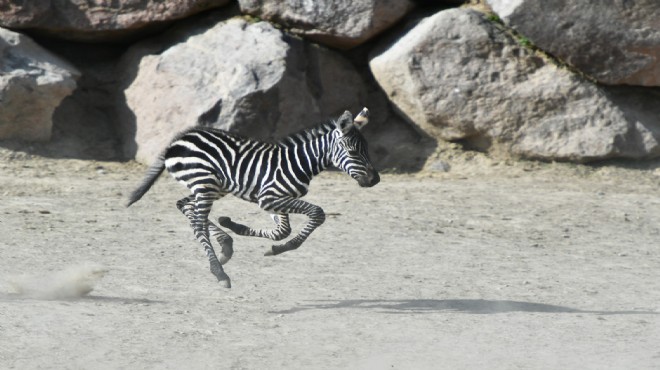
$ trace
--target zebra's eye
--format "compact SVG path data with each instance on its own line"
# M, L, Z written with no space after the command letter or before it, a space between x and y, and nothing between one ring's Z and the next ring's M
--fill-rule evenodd
M358 151L354 150L347 150L347 153L351 156L357 156L359 155Z

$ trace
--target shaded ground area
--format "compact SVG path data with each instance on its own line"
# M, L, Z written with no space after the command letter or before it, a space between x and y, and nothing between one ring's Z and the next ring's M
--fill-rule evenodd
M660 171L527 163L510 165L503 163L454 164L449 173L430 175L384 175L379 186L365 190L340 173L325 173L313 182L308 200L325 208L328 219L299 250L274 257L262 256L270 241L234 236L235 256L225 267L233 282L232 290L221 289L210 274L202 249L194 242L186 220L173 205L187 191L166 176L139 202L127 210L123 205L128 194L140 181L145 167L134 164L49 159L5 154L0 169L0 368L94 368L293 369L428 369L511 368L651 369L660 367ZM51 282L57 272L90 262L104 266L108 271L89 295L75 299L27 297L17 295L11 282L20 277ZM271 219L254 205L227 198L215 204L214 212L259 227L271 226ZM293 226L299 228L305 219L293 216Z

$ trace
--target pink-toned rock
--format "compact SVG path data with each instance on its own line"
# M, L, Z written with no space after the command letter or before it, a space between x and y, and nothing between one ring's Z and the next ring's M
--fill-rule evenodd
M238 0L242 12L284 25L289 31L325 45L343 49L348 49L359 45L393 25L413 9L414 3L409 0L340 0L318 1L288 0Z
M53 37L79 41L113 41L131 36L169 21L180 19L205 10L226 5L230 0L184 0L170 1L148 0L119 0L111 1L97 0L93 1L81 0L23 1L15 0L9 0L0 2L0 26L15 29L27 29Z

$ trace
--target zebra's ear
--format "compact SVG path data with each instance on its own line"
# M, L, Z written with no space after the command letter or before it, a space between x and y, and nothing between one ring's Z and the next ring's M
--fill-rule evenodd
M349 111L345 111L338 119L336 123L337 128L344 134L348 133L353 127L353 120L352 115Z
M365 106L360 113L354 118L353 123L356 128L361 129L369 122L369 111Z

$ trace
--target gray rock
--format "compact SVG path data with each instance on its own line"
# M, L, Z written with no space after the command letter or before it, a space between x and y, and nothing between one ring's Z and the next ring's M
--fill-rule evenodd
M11 1L0 4L0 26L15 29L28 29L54 37L80 41L103 41L124 39L142 31L157 27L165 22L180 19L205 10L226 5L230 0L181 0L175 1L147 0L121 0L93 2L81 0L23 1Z
M586 161L616 157L647 158L660 156L660 128L657 118L660 114L660 98L657 91L640 89L606 89L595 85L552 63L521 45L481 13L467 9L453 9L440 12L423 20L410 31L371 59L370 65L375 78L405 118L433 137L446 140L462 140L480 149L502 152L509 155L554 160Z
M291 0L238 0L242 12L284 25L289 31L328 46L344 49L348 49L361 44L396 23L414 7L414 3L409 0L341 0L319 1Z
M75 67L36 44L33 40L21 34L0 28L0 139L19 139L29 141L48 141L51 136L53 111L59 106L63 99L74 91L76 87L76 79L81 75Z
M426 168L428 171L435 172L449 172L451 168L451 166L448 162L441 160L435 160L428 164L427 164Z
M351 64L335 52L305 43L298 39L289 37L266 22L249 23L238 17L206 27L178 31L178 39L170 37L160 41L138 44L125 55L121 63L124 91L120 101L122 130L124 138L124 155L149 164L177 133L201 120L204 124L263 139L281 136L315 124L346 109L358 112L367 96L363 82Z
M622 1L618 0L605 0L597 2L560 0L486 0L492 9L509 25L517 30L540 48L565 61L605 84L622 84L652 86L660 86L660 6L660 2L656 0Z

